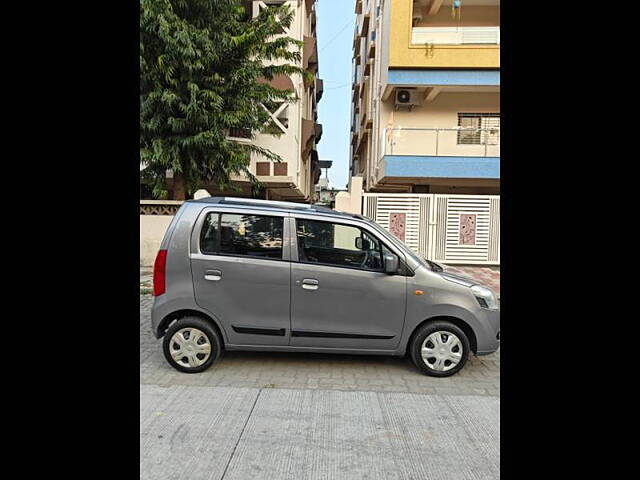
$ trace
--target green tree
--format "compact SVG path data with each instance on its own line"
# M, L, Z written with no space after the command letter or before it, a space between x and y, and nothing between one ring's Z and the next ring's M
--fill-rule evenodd
M166 194L166 169L172 169L174 177L173 199L183 200L198 188L214 182L220 189L232 187L230 177L234 174L245 174L255 187L260 185L249 170L251 153L280 162L279 155L261 147L228 139L229 129L250 129L252 133L272 133L271 118L263 105L296 101L293 90L278 90L260 79L272 80L275 75L306 74L300 66L302 43L286 36L277 36L291 25L294 13L285 5L265 9L253 20L241 0L140 0L140 159L146 166L143 175L153 183L155 196Z

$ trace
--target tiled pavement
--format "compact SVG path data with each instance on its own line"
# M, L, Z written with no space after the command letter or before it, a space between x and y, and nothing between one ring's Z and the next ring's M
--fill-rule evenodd
M152 290L153 271L151 267L140 267L140 289L142 294L150 294Z
M479 395L500 396L500 351L490 355L478 357L471 356L465 368L453 377L445 378L435 378L422 375L407 358L372 356L269 352L225 352L219 362L207 371L192 375L181 374L168 365L162 356L161 341L154 338L150 330L149 312L153 299L151 295L140 295L140 384L173 385L185 385L314 389L325 389L351 391L402 392L430 394ZM499 292L499 270L495 269L472 267L455 267L455 271L485 281Z

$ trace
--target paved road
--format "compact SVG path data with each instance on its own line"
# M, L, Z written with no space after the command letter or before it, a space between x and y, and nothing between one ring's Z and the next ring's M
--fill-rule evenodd
M140 296L140 474L142 479L270 479L499 479L499 353L484 357L472 357L462 372L451 378L438 379L421 375L408 360L388 357L287 353L226 352L220 362L206 372L193 375L180 374L167 364L161 353L161 341L154 338L149 328L149 312L152 296Z
M494 479L499 478L499 401L496 397L421 395L416 394L307 390L141 385L141 479L223 479L227 480L262 479Z

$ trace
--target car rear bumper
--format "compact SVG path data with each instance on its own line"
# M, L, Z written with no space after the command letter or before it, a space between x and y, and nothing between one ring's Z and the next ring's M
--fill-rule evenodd
M167 308L165 299L167 295L162 295L158 297L154 297L154 302L151 309L151 328L155 337L159 338L165 333L159 329L162 320L172 312Z

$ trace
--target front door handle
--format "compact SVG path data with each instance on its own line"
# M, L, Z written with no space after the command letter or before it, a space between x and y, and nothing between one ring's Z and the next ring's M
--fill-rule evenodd
M319 285L319 284L318 280L314 279L303 279L302 284L302 288L308 290L317 290Z
M222 272L219 270L206 270L205 273L205 277L204 275L205 280L213 281L217 281L221 280L222 276Z

